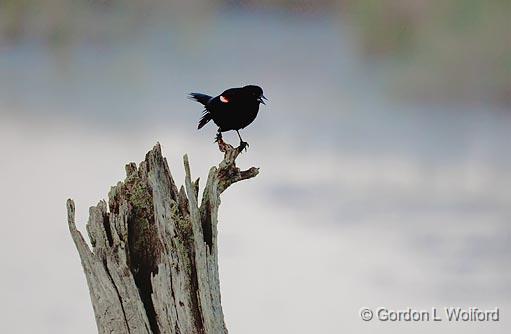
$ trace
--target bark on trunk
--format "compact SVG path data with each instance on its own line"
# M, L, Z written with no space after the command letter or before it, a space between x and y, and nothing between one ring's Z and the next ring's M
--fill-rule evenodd
M221 305L218 269L217 236L217 217L221 193L233 183L256 176L259 170L253 167L243 172L235 166L235 160L241 150L219 141L219 147L225 156L219 166L210 169L200 205L198 201L199 179L192 183L188 157L184 155L185 185L178 190L172 177L166 159L162 157L159 143L152 149L138 167L133 162L126 166L126 179L110 189L108 206L103 200L96 207L91 207L87 230L92 245L90 249L75 225L75 204L70 198L67 202L68 225L82 262L89 289L99 333L169 333L182 334L191 333L218 334L227 333Z

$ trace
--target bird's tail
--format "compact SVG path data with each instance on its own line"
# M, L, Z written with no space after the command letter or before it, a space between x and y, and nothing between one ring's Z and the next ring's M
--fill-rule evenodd
M198 125L198 129L200 129L209 122L212 118L210 113L206 110L205 109L204 113L201 118Z
M211 96L199 93L190 93L189 96L189 98L194 100L204 105L206 105L212 97Z

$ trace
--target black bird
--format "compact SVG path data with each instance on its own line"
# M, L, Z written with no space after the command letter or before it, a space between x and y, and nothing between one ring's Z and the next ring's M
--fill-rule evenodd
M199 130L211 120L219 127L216 137L216 141L222 140L222 132L231 130L235 130L239 136L241 149L248 147L248 143L244 142L239 134L239 130L244 128L253 122L258 113L260 103L265 104L266 97L263 95L263 91L259 86L251 85L238 88L231 88L224 91L221 95L214 97L199 93L191 93L190 98L195 100L204 105L205 109L198 125Z

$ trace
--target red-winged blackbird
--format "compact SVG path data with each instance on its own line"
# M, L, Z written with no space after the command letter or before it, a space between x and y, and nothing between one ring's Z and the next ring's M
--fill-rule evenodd
M259 86L250 85L239 88L233 88L225 90L221 95L214 97L199 93L191 93L190 98L195 100L204 105L205 109L203 115L198 124L198 129L200 129L211 120L219 127L216 137L216 142L222 139L222 132L232 130L236 131L240 139L240 145L241 149L248 147L248 143L244 142L239 134L239 130L244 128L253 122L258 113L260 103L265 104L266 97L263 95L263 91Z

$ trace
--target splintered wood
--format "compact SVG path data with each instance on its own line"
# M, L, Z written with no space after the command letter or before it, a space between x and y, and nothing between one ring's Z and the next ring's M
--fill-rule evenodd
M217 235L218 213L220 194L235 182L255 177L260 170L253 167L242 172L236 165L235 160L242 150L221 141L219 148L225 155L218 167L211 167L199 206L199 179L192 183L189 159L184 155L185 185L178 189L171 175L166 159L162 157L160 145L155 145L138 167L133 162L126 166L126 179L110 189L108 204L104 201L91 208L87 228L92 250L88 246L75 224L75 204L70 198L67 202L68 225L82 262L89 289L99 333L123 333L220 334L227 333L221 303L218 269Z

